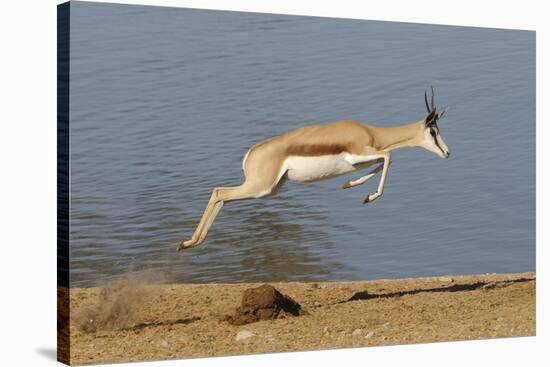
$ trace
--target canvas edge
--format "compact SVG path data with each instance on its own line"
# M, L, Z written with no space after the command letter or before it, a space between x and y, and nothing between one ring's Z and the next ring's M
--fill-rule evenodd
M57 361L70 365L70 312L69 279L70 254L69 245L69 213L70 209L69 192L69 129L70 107L69 94L70 72L70 1L57 5Z

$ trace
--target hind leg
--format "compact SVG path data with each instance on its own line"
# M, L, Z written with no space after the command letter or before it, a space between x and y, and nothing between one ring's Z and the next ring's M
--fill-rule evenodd
M218 214L225 202L236 200L242 200L246 199L267 197L275 193L285 181L278 177L274 180L263 184L253 184L246 181L241 186L233 187L222 187L214 188L210 199L199 223L191 239L186 241L182 241L179 248L181 250L197 246L201 244L205 239L209 230Z
M222 207L227 201L266 197L275 193L283 185L286 171L284 167L284 161L271 149L266 150L260 145L252 148L245 156L243 160L243 168L245 180L242 185L234 187L222 187L214 188L210 199L198 225L191 239L186 241L182 241L178 250L194 247L202 243L205 239L209 230Z
M209 229L213 223L214 220L223 206L225 201L236 200L240 200L249 198L253 198L257 194L256 190L252 190L245 184L235 187L220 187L214 188L212 194L199 223L191 239L183 242L180 245L179 250L196 246L203 242Z

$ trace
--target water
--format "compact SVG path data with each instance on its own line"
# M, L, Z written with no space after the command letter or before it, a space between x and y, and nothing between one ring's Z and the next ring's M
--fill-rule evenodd
M530 271L535 269L535 36L532 32L198 10L72 2L71 16L71 286L95 286L129 271L155 268L177 282L299 281L350 280L456 274ZM185 252L175 252L180 241L191 236L214 186L240 185L242 179L241 158L252 144L301 126L347 118L389 127L424 117L423 88L434 84L438 106L451 105L439 128L453 155L447 161L419 148L395 151L383 198L364 207L363 198L376 190L377 179L357 188L341 190L342 182L359 177L361 173L308 185L289 183L276 198L228 203L222 210L203 245Z

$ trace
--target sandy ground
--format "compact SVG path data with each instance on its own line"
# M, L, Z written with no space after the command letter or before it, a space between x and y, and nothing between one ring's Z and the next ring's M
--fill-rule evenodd
M70 330L62 320L60 325L62 343L70 332L70 364L82 364L228 355L286 351L309 350L442 341L535 335L535 273L478 275L335 283L269 283L280 291L296 300L310 314L297 317L282 313L277 319L236 326L224 321L225 316L232 313L241 301L242 291L261 284L199 284L149 285L141 281L126 280L105 288L70 288L71 319ZM68 348L60 347L61 360L67 358ZM67 288L58 288L61 298L67 295Z

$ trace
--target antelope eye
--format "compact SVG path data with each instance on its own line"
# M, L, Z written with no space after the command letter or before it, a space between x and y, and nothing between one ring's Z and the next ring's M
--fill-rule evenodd
M436 135L436 133L434 129L430 129L430 133L432 137L435 137Z

